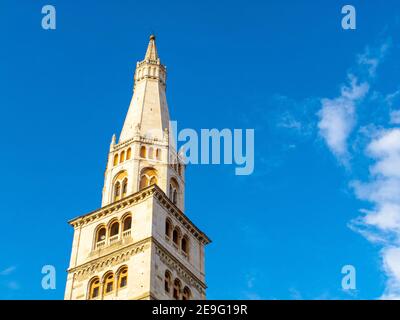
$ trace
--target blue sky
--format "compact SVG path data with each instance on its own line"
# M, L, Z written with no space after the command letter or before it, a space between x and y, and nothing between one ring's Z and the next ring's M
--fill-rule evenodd
M399 88L399 24L400 4L396 1L350 1L357 11L357 30L341 29L341 8L349 1L249 1L234 3L230 1L153 1L151 5L142 1L51 1L57 11L57 30L46 31L41 28L41 9L45 1L0 2L1 49L0 54L0 135L2 139L0 202L2 229L0 236L0 299L62 299L72 240L72 229L66 220L99 207L107 154L112 134L120 132L131 97L134 68L145 52L149 34L156 33L159 53L168 70L167 95L171 116L186 128L255 128L255 172L249 176L236 176L233 165L201 165L188 167L186 179L186 214L214 240L206 252L208 299L370 299L400 296L399 211L398 179L400 175L398 135L400 100L397 94ZM57 290L42 290L41 285L41 267L48 264L55 265L57 272ZM357 270L357 291L343 292L341 267L350 264Z

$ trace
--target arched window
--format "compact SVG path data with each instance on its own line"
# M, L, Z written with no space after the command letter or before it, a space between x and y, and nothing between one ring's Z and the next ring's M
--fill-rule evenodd
M110 273L106 275L104 283L104 294L106 295L112 293L114 290L114 274L112 273Z
M132 220L131 216L128 216L124 219L123 224L123 231L126 231L131 229Z
M115 167L118 163L118 154L115 154L114 158L114 162L113 163Z
M156 151L156 158L157 160L161 160L161 150L157 148Z
M180 299L181 287L181 283L179 279L175 279L174 283L173 296L174 299L178 300Z
M117 235L118 235L119 231L119 223L117 222L115 222L111 225L110 230L110 237Z
M106 237L106 228L104 227L102 227L98 229L96 233L95 243L95 247L96 249L101 247L104 246Z
M180 231L178 227L176 227L173 232L172 239L174 244L178 247L179 247L180 237Z
M124 162L125 160L125 151L122 151L120 157L120 163Z
M125 197L127 193L128 180L129 179L125 178L122 183L122 198L124 198Z
M114 191L114 201L116 201L120 200L121 196L120 198L121 190L121 185L119 181L118 180L115 184Z
M147 176L143 175L144 176L141 176L139 189L141 189L139 190L143 189L148 186L149 183L148 180Z
M166 219L165 228L165 234L169 239L171 238L172 228L172 224L170 220L168 219Z
M191 295L191 291L190 290L186 285L183 291L182 298L182 300L190 300Z
M122 267L119 272L118 275L118 287L119 289L123 288L127 286L128 278L128 268L126 267Z
M182 238L181 243L181 248L182 252L188 256L189 252L189 240L187 236L186 235Z
M179 185L176 179L175 178L171 178L170 182L169 195L170 200L176 205L178 204L179 186Z
M89 299L96 299L98 296L99 298L100 288L100 281L98 277L96 277L90 280L89 291Z
M153 184L157 184L157 171L153 168L146 168L142 170L139 186L139 188L140 190L148 186Z
M113 201L117 201L126 196L127 194L127 187L128 181L127 176L128 176L126 171L120 171L115 177L113 181L114 186L113 197Z
M127 149L126 160L130 160L131 156L131 148L129 148Z
M182 175L182 166L183 168L182 164L179 163L178 166L178 173L181 177Z
M117 222L113 222L110 228L110 236L109 240L110 244L111 244L117 241L119 237L119 223Z
M169 294L171 289L169 288L171 288L172 276L171 274L168 270L165 272L164 285L165 292Z
M149 149L149 158L152 159L153 159L153 149L151 146Z
M140 157L145 158L146 158L146 148L145 146L141 146L140 151Z
M149 185L153 185L157 184L157 179L154 175L153 177L151 177Z

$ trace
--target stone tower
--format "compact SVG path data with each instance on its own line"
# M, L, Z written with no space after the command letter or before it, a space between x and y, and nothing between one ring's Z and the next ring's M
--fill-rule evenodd
M110 146L102 195L102 208L68 221L74 228L73 242L65 294L66 299L205 299L205 268L204 247L211 241L184 213L185 166L169 134L169 113L166 98L166 68L160 61L155 42L155 37L152 35L143 61L137 63L134 78L134 91L118 143L114 134Z

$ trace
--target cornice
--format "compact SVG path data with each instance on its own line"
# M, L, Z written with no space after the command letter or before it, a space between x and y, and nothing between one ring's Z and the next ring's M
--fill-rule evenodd
M150 247L151 237L149 237L138 242L124 247L106 255L101 257L95 258L80 265L79 266L68 269L68 273L74 273L74 277L79 281L84 280L96 274L97 273L116 265L121 264L129 260L130 257L139 253L143 252Z
M187 283L195 286L200 293L204 293L207 288L206 284L200 279L195 275L166 248L159 242L154 238L152 238L152 241L155 245L156 254L160 257L160 260L170 268L175 270L179 274L180 278L185 279Z
M157 185L152 185L145 188L140 191L129 196L123 199L91 212L71 220L68 222L75 228L80 227L104 217L122 209L143 201L152 196L156 199L156 201L172 215L197 239L204 245L211 243L211 239L206 234L196 227L194 223L175 205Z

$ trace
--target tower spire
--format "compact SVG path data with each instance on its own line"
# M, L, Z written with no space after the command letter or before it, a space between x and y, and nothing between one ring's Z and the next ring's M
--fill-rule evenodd
M155 41L156 38L154 34L152 34L151 36L150 34L149 42L145 56L144 60L151 60L155 61L159 58L158 55L156 46Z
M120 136L119 142L123 142L132 138L138 134L143 137L151 137L160 140L164 140L164 130L169 127L169 114L165 91L166 81L166 67L161 64L158 54L155 42L155 36L151 35L149 41L144 60L137 63L134 78L134 90L132 98L124 124Z

